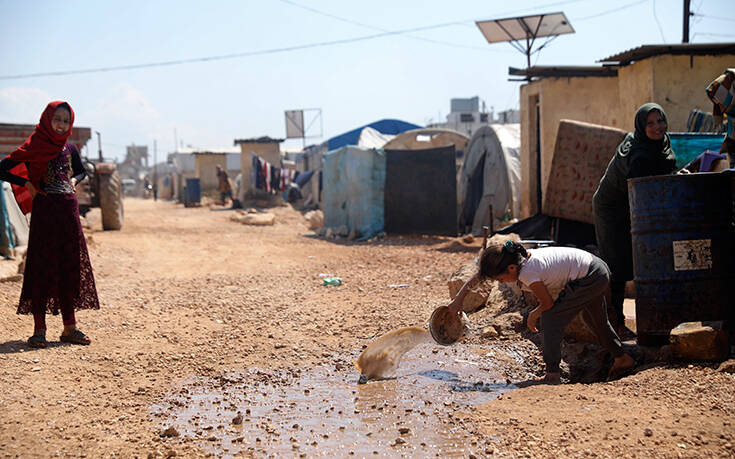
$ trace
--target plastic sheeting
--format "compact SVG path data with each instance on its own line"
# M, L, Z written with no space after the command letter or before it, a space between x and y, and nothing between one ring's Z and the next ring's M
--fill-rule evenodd
M385 153L380 149L369 149L352 146L347 146L324 154L322 163L324 226L330 228L346 227L348 232L355 230L358 234L358 239L368 239L384 229L384 193L386 170L386 162Z
M369 127L374 129L383 134L395 135L408 130L420 128L420 126L400 120L394 119L383 119L352 130L332 138L327 141L327 150L332 151L347 145L358 145L359 138L364 128Z
M520 156L520 124L494 124L482 126L474 133L465 152L465 159L460 172L458 191L459 226L462 232L466 226L471 226L472 233L478 235L482 232L482 226L489 222L489 206L493 208L493 225L496 229L503 223L520 216L520 183L521 179Z
M381 148L387 143L395 137L395 135L387 134L383 134L376 130L369 127L365 127L361 132L358 141L357 146L365 148Z
M0 182L0 253L10 254L8 250L20 246L24 246L28 244L29 226L25 216L18 206L14 197L10 184L6 182Z
M685 133L673 132L668 134L670 134L671 142L671 146L675 153L677 159L676 164L677 168L681 168L696 158L705 151L719 152L722 143L724 138L724 134L694 133Z

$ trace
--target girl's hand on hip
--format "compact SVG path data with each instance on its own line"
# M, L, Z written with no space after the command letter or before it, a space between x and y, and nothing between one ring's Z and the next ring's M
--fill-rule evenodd
M40 193L40 194L44 195L46 194L42 191L36 189L32 182L28 181L27 181L25 185L26 189L28 190L31 195L31 199L35 198L36 195Z

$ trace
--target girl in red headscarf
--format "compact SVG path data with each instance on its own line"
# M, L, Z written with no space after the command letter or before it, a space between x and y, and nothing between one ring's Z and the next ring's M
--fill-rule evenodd
M45 317L47 312L57 315L61 311L64 327L60 340L67 343L87 345L92 341L77 328L74 310L100 308L86 244L79 217L78 203L74 190L75 184L86 176L77 147L67 141L72 131L74 112L67 102L56 101L49 103L33 133L21 146L0 162L0 180L11 182L18 202L24 212L32 214L23 285L17 314L34 314L34 334L28 340L29 346L39 348L47 347Z

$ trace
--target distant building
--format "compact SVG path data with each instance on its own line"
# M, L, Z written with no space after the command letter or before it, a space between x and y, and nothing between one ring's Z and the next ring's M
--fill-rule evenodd
M240 189L237 198L244 202L246 195L255 191L255 185L251 180L252 164L251 153L256 155L272 165L280 168L281 162L281 152L280 145L285 139L271 138L267 136L262 137L246 139L235 139L234 144L241 150L240 169L242 173Z
M452 129L465 134L470 137L478 129L482 126L493 123L499 124L516 123L520 123L520 111L510 109L499 113L497 119L494 115L492 109L488 112L483 101L481 106L481 102L478 96L470 98L454 98L450 100L450 112L447 116L447 121L442 123L432 123L427 127Z

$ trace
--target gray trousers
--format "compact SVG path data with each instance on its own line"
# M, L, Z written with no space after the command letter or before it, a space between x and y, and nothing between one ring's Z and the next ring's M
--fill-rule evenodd
M552 308L542 313L543 349L543 357L547 372L560 372L559 366L561 359L561 343L566 325L581 311L583 319L597 337L600 345L606 348L615 358L624 355L620 339L615 332L608 319L607 310L607 304L610 299L610 271L606 264L597 257L593 257L588 273L585 277L568 282L555 301Z

